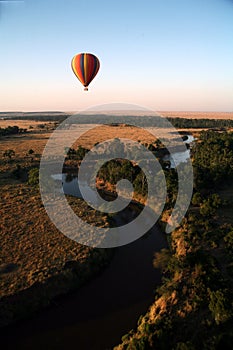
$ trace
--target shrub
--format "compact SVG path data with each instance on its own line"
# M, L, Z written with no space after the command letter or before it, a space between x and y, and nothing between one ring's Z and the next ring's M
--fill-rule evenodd
M37 168L33 168L29 171L28 176L28 184L32 186L35 186L39 184L39 169Z
M6 150L3 154L3 157L11 159L14 155L15 157L15 151L11 149Z
M209 307L210 311L211 311L216 323L219 324L226 321L230 318L231 314L231 306L225 292L221 290L213 291L209 290L210 300Z

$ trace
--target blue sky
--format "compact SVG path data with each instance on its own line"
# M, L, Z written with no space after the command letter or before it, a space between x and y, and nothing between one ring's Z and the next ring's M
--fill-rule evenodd
M233 0L120 0L116 1L94 0L25 0L24 2L0 1L0 41L1 45L0 66L0 111L21 110L25 111L40 110L56 110L75 111L98 104L117 102L134 103L156 110L178 110L233 111ZM99 57L101 64L99 73L90 85L89 92L84 92L82 86L71 70L70 63L73 56L80 52L91 52Z

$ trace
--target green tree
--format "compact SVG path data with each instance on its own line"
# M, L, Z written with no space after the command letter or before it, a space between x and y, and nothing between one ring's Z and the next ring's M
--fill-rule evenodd
M39 169L37 168L33 168L29 171L28 176L28 184L32 186L35 186L39 184Z
M34 154L34 150L32 149L31 148L28 152L28 155L30 155Z
M204 200L200 208L200 213L203 217L207 217L208 218L215 215L216 211L215 208L213 208L210 202L211 201L205 200Z
M9 159L10 161L12 157L15 156L15 151L11 149L7 149L9 150L6 150L3 154L4 157Z
M210 198L211 203L213 207L217 209L221 204L222 202L220 196L217 194L215 193L211 195Z
M226 294L223 290L211 291L209 289L210 300L209 307L210 311L211 311L216 323L219 324L226 321L230 318L232 305L231 306L227 297L226 298Z
M192 204L195 206L200 206L202 202L202 198L200 193L198 192L194 193L194 194L192 198Z
M78 160L82 160L85 156L87 152L88 153L89 150L79 145L78 149L76 150L76 154L75 158Z
M233 252L233 230L232 230L224 237L224 241L228 250L231 252Z

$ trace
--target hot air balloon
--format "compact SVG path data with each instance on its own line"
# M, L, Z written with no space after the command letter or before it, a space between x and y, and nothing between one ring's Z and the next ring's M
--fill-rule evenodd
M94 55L90 53L82 53L75 55L72 60L71 65L74 73L80 81L84 87L84 91L88 91L88 86L94 78L98 72L100 65L98 58Z

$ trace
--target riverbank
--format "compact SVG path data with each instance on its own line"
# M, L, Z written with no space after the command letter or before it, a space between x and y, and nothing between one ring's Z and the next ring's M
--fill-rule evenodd
M75 343L79 349L86 350L92 349L99 350L111 348L120 341L122 336L136 326L137 320L147 309L153 300L155 287L160 283L161 275L159 270L153 267L154 253L167 246L165 236L155 225L146 236L130 244L116 249L110 264L105 268L101 274L90 281L78 290L61 298L56 299L56 304L40 312L36 316L0 330L1 344L7 344L7 349L39 349L43 348L58 349L71 348Z
M41 201L39 190L35 187L31 187L25 183L19 183L10 177L12 183L7 185L1 184L1 194L0 203L2 212L1 221L0 279L0 325L3 326L25 317L45 306L49 305L57 295L66 293L71 290L78 287L101 271L111 260L112 254L111 250L95 249L81 245L69 239L59 232L49 219ZM76 204L79 209L79 215L87 220L87 213L89 222L94 221L103 226L107 225L107 217L96 214L94 211L90 211L84 201L77 199Z
M38 167L38 155L28 155L31 146L37 145L36 152L41 153L43 149L41 144L47 140L49 133L39 134L42 140L38 141L38 134L33 140L33 133L24 137L13 138L11 142L16 143L17 151L15 158L8 161L1 159L1 167L3 171L0 177L2 195L0 204L3 213L1 225L2 225L1 236L2 250L0 256L0 281L1 295L0 304L1 308L0 315L0 325L5 325L34 312L40 308L50 304L57 295L66 293L71 290L80 286L106 266L111 259L109 253L103 252L96 255L98 267L94 265L92 276L92 259L93 253L91 248L81 246L75 242L71 242L58 231L49 220L43 207L38 190L27 185L24 179L14 177L15 166L19 164L23 170L34 166ZM106 218L97 217L96 213L88 213L93 223L106 224ZM80 202L78 206L85 217L88 209ZM1 142L1 147L9 147L10 138ZM133 202L133 211L137 211L136 207L140 203Z
M169 237L170 249L164 250L157 254L155 261L155 266L163 268L164 276L161 286L157 289L154 300L147 312L139 321L137 327L123 337L121 343L113 349L117 350L138 349L172 349L176 350L185 349L197 350L202 349L232 349L233 335L233 314L232 310L233 304L232 292L233 280L233 255L232 186L233 173L232 169L232 155L233 133L208 132L202 134L196 146L192 159L195 172L194 195L187 214L179 228L173 231Z
M29 186L21 176L22 171L27 173L29 168L38 167L38 160L50 133L48 132L38 134L32 133L0 140L0 151L2 152L11 147L16 151L12 159L1 158L0 167L1 172L0 176L1 196L0 203L2 212L1 227L0 276L0 288L1 292L0 301L0 322L1 326L11 323L36 311L42 307L49 305L57 295L66 293L74 288L80 287L83 283L100 271L94 266L92 276L92 249L71 241L59 232L50 221L41 202L39 191L36 187ZM102 270L109 261L109 255L104 252L98 256L97 262ZM93 213L89 215L91 219L95 223L102 220ZM81 210L86 219L87 207L79 204ZM31 148L35 153L28 154ZM106 223L104 217L102 224ZM17 173L18 166L21 170Z

